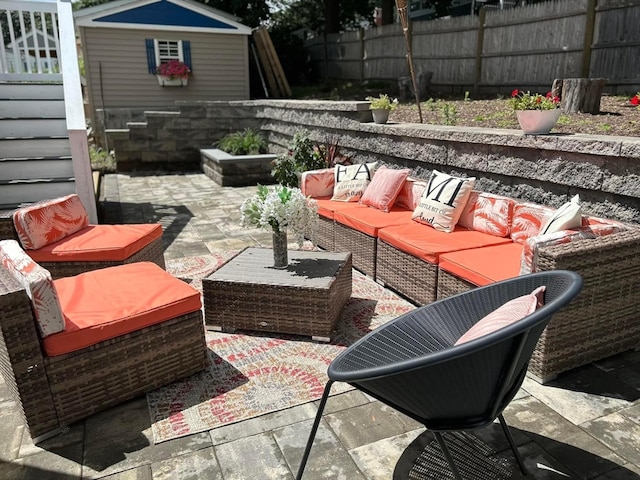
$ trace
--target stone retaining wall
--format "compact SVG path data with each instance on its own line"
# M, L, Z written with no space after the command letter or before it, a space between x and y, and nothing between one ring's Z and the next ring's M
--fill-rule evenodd
M300 129L307 129L314 140L323 142L329 139L338 142L343 153L351 155L358 162L375 160L412 168L417 176L425 176L434 168L450 173L477 177L479 189L557 207L578 192L588 213L640 224L640 139L635 137L572 135L526 136L517 130L442 126L419 124L385 124L361 123L370 119L367 102L328 102L269 100L235 102L205 102L177 104L178 113L147 113L147 121L130 124L128 129L109 131L109 142L115 150L119 171L149 170L199 170L199 148L207 148L226 133L250 127L260 129L268 139L271 153L283 153L294 133Z

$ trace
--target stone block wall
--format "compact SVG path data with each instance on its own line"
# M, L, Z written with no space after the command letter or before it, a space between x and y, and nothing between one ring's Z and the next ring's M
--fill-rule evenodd
M226 133L250 127L261 130L268 139L271 153L284 153L296 130L305 129L316 142L331 140L338 143L342 153L353 156L355 162L376 161L412 168L416 176L425 177L435 168L448 173L476 177L478 189L557 207L578 193L588 213L640 224L640 139L627 137L575 135L525 136L518 130L501 130L419 124L373 124L371 120L367 102L328 102L268 100L238 102L206 102L178 105L179 114L147 113L146 122L133 122L128 129L110 132L119 169L134 170L199 170L199 148L207 148Z

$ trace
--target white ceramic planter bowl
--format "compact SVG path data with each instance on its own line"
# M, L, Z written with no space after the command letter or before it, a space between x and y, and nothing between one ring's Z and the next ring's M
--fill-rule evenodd
M561 114L561 109L554 109L552 110L520 110L516 111L517 118L523 132L530 135L548 134L557 122Z

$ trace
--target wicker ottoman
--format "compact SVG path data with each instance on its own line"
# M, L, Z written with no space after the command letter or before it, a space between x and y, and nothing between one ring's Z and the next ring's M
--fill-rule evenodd
M242 329L309 336L318 341L329 341L341 310L352 294L352 271L351 254L316 251L289 251L289 266L285 269L273 269L273 253L271 249L247 248L209 276L202 280L206 328L210 330L228 330Z

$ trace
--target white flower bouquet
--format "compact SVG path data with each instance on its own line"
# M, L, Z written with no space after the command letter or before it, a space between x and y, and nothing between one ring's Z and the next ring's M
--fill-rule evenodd
M257 193L243 202L241 209L243 227L256 227L270 230L274 233L281 233L289 231L298 235L297 242L301 244L305 235L313 236L317 221L317 201L304 196L299 188L291 188L281 185L270 187L258 185Z

